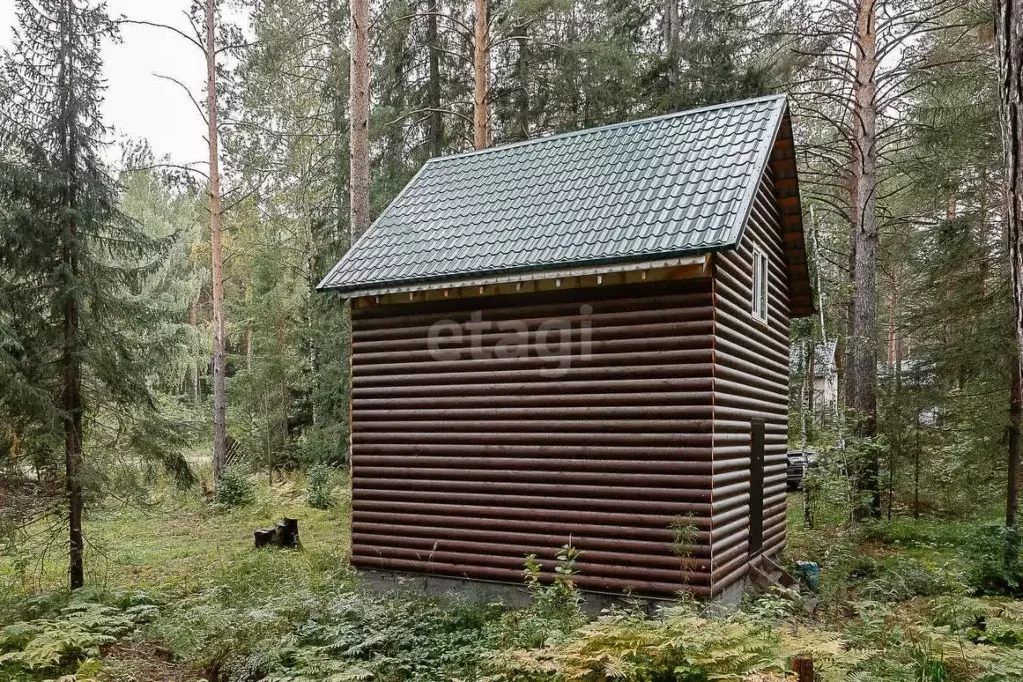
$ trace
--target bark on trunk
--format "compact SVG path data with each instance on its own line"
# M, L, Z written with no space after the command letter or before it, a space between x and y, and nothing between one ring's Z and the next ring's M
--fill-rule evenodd
M270 461L274 462L278 461L280 456L284 454L287 448L288 430L288 418L290 407L289 392L287 382L286 374L282 372L280 377L279 388L281 409L278 424L279 446L279 456ZM285 349L285 328L283 323L278 323L277 336L276 340L278 357L284 357Z
M202 354L192 351L190 364L191 366L189 371L190 377L186 377L186 384L190 383L190 386L186 386L185 391L191 390L194 402L198 402L200 390L200 369L202 362ZM199 294L193 299L189 308L188 323L192 328L195 335L194 338L198 338L197 328L198 329L197 321L199 300Z
M812 339L805 342L803 346L804 355L803 380L800 391L800 447L802 455L806 457L807 442L808 438L807 413L809 412L812 421L812 395L814 390L813 371L813 362L815 351ZM811 492L806 481L807 468L804 464L803 475L803 487L802 494L804 523L807 528L812 528L812 512L810 496Z
M222 213L219 162L219 142L217 97L215 35L215 0L207 0L206 7L207 112L209 153L212 273L213 339L213 376L214 390L213 413L213 467L214 483L218 487L227 462L226 403L226 359L222 241Z
M344 210L345 198L349 189L348 171L350 166L348 141L345 133L350 124L346 110L351 96L346 96L345 90L350 88L350 82L346 82L347 71L350 65L350 56L344 40L344 27L349 21L338 0L328 0L329 39L330 57L330 95L332 102L332 112L333 162L331 170L333 181L333 221L331 227L334 241L340 248L342 255L350 245L351 233Z
M429 0L428 4L427 27L427 43L429 55L429 105L431 109L429 119L429 146L431 158L440 156L443 150L444 127L441 106L440 46L439 41L438 18L438 0Z
M488 77L489 43L487 0L476 0L475 34L474 45L474 142L476 149L486 148L489 144L489 114L487 86Z
M518 49L516 67L516 76L518 83L517 103L516 107L517 137L524 140L529 138L530 118L529 73L529 57L528 26L520 23L515 30Z
M1019 518L1020 441L1021 416L1023 416L1023 388L1021 388L1021 372L1020 363L1013 359L1011 375L1010 416L1008 431L1008 453L1006 525L1010 530L1017 530Z
M82 529L83 496L82 483L82 470L84 466L84 456L82 444L82 420L83 408L81 390L81 374L78 357L78 341L79 325L77 301L73 294L68 294L64 309L63 396L65 444L66 486L69 508L69 583L72 590L82 587L84 583L84 541ZM64 261L73 277L77 278L77 257L73 248L65 245ZM67 233L73 241L77 232L76 222L73 218L68 221ZM69 206L74 211L72 202Z
M809 390L807 398L807 409L809 417L809 427L811 434L814 430L815 426L814 418L816 405L815 404L816 378L815 357L816 353L814 344L811 344L811 352L808 360Z
M1023 160L1021 156L1023 145L1023 7L1018 0L997 0L997 47L1001 124L1004 159L1004 173L1005 221L1013 287L1013 305L1015 333L1017 348L1013 363L1008 481L1007 486L1006 525L1015 534L1019 524L1018 505L1020 398L1022 393L1020 364L1023 360L1023 242Z
M307 360L310 383L310 390L313 398L310 402L311 408L311 421L314 426L318 423L318 402L315 398L319 392L319 380L320 374L318 349L316 339L315 321L317 317L316 302L316 286L318 278L318 272L316 252L316 234L313 223L310 218L307 222L306 247L306 283L308 294L304 308L305 314Z
M82 478L84 463L82 436L83 399L81 388L81 373L79 303L77 294L79 273L77 208L78 178L78 143L72 123L76 115L71 94L75 79L74 52L69 47L74 41L74 5L69 1L61 12L63 43L62 47L58 89L61 97L61 120L63 124L61 150L65 174L63 201L66 213L62 234L61 256L64 269L62 276L62 292L63 339L61 356L63 425L65 440L65 486L68 499L69 543L69 586L73 590L84 586L84 542L82 530L83 495Z
M368 31L370 20L369 0L352 0L350 4L351 56L350 81L350 114L351 118L350 149L350 179L351 233L353 241L359 238L370 227L370 176L369 153L370 81L370 65L368 41Z
M895 320L896 315L898 278L897 272L893 272L891 280L891 288L889 293L888 320L888 365L889 369L895 368L897 360L897 340Z
M679 46L680 42L680 16L678 0L665 0L665 6L663 12L663 22L662 29L665 53L665 58L667 65L667 78L672 94L677 90L680 78Z
M851 195L854 205L853 243L855 252L853 266L854 297L852 311L850 362L848 369L848 391L849 407L857 414L857 435L866 439L876 435L876 373L877 369L876 332L876 269L878 244L876 210L877 164L876 135L876 98L877 42L875 4L872 0L857 0L854 57L855 81L853 85L853 186ZM867 512L874 517L880 516L879 462L876 455L872 454L860 463L857 480L860 495L867 497Z
M914 457L914 519L919 519L921 514L920 499L921 450L920 441L920 424L922 416L920 409L917 409L916 414L915 426Z
M251 370L252 350L253 331L251 327L245 329L244 346L244 350L246 366L246 370Z

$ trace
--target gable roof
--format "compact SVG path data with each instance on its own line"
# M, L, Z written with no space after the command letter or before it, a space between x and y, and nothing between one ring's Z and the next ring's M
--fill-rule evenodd
M593 272L621 270L624 264L706 253L738 246L757 186L771 158L780 130L784 129L792 146L786 97L770 96L564 134L463 154L430 159L317 288L336 290L350 297L455 286L481 278L594 266ZM801 221L797 246L802 249Z

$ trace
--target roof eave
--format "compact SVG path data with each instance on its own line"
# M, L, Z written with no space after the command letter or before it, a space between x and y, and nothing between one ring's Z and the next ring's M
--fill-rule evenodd
M346 287L322 287L319 291L332 291L349 299L390 294L440 290L469 286L480 286L592 275L597 275L700 264L710 252L724 250L729 245L714 249L692 250L675 254L664 254L638 260L602 262L557 264L546 268L536 268L498 273L481 273L474 275L413 282L376 283L370 286Z

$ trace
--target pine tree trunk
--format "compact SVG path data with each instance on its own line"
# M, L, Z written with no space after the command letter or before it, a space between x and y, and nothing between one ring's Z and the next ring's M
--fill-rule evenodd
M876 274L878 242L876 208L877 167L876 132L876 98L877 42L875 4L872 0L857 0L854 57L855 81L853 85L853 186L851 195L854 205L853 242L855 254L853 264L854 299L852 308L850 361L848 369L848 404L857 417L857 435L863 438L876 436L876 373L877 369L876 332ZM869 498L867 512L877 518L880 514L879 460L872 454L858 465L857 480L859 492Z
M1012 531L1017 531L1019 523L1019 502L1021 417L1023 417L1023 387L1021 387L1021 364L1013 359L1011 374L1010 413L1008 435L1007 499L1006 506L1006 527Z
M980 190L978 198L978 232L977 236L981 251L981 257L978 266L978 276L982 290L985 296L988 290L988 272L990 264L991 254L989 248L988 201L988 176L986 167L982 167L980 173Z
M215 0L206 0L207 107L210 181L213 330L213 374L214 392L213 415L213 466L214 484L218 486L227 462L226 405L226 355L223 276L221 190L220 186L215 37Z
M438 15L439 9L438 0L429 0L428 4L427 27L427 43L429 54L429 101L430 111L428 132L429 136L429 146L431 158L440 156L443 150L444 127L441 106L440 43L439 45Z
M313 398L310 402L311 408L311 421L314 426L318 423L318 404L315 398L319 391L320 363L315 331L315 321L317 316L316 301L316 290L317 278L316 235L311 217L307 219L306 250L306 284L308 293L304 308L306 332L307 369L310 380L310 390Z
M368 31L370 20L369 0L351 0L350 6L351 56L350 81L350 181L351 233L353 242L366 232L370 225L370 177L369 154L370 80L370 63L368 41Z
M487 85L489 50L487 0L476 0L474 54L474 142L476 150L486 148L489 144L489 119Z
M275 464L280 463L282 455L286 454L288 438L288 417L290 410L289 392L285 373L281 372L279 385L281 409L278 422L279 442L279 450L278 457L271 460L271 473ZM278 357L284 357L285 351L285 324L279 322L277 332L277 349Z
M65 444L66 486L69 509L69 586L73 590L84 586L84 541L82 529L83 500L82 479L84 460L82 441L82 416L81 371L78 353L78 334L79 330L78 307L76 297L69 291L64 306L63 396ZM65 242L63 262L73 278L77 278L78 265L74 247L67 245L75 240L77 229L75 218L67 220L66 233L71 242ZM74 210L73 198L67 208Z
M1015 536L1019 522L1018 504L1020 456L1019 452L1020 398L1023 393L1020 365L1023 361L1023 157L1023 38L1023 7L1018 0L997 0L997 47L1001 124L1004 159L1005 222L1010 260L1010 267L1013 289L1013 312L1017 347L1012 369L1010 436L1006 515L1006 525Z
M919 407L916 412L915 428L914 455L914 519L919 519L921 511L920 504L920 483L921 463L920 430L921 412Z
M518 137L524 140L529 138L530 116L529 75L529 58L528 25L520 24L515 31L518 48L516 67L516 76L518 83L516 110Z
M665 0L665 6L663 12L663 22L662 29L665 53L665 59L667 63L667 78L670 90L673 94L677 92L680 79L680 63L679 56L680 34L680 16L678 0Z
M812 419L812 401L807 397L812 395L814 390L813 373L814 345L812 340L806 340L803 345L804 358L803 379L800 390L800 448L802 456L806 457L808 434L807 425L808 400L810 407L809 411ZM804 458L803 479L803 507L804 523L807 528L812 527L812 516L810 496L810 491L807 487L806 480L807 469Z
M351 231L346 225L347 220L344 209L345 197L349 188L347 172L350 166L350 162L345 144L346 137L345 133L349 125L346 112L350 97L345 97L344 92L351 84L345 82L346 71L350 65L350 56L343 37L346 20L345 14L338 0L328 0L328 8L330 63L330 96L332 100L332 114L333 161L331 170L333 179L333 214L334 219L332 227L334 240L339 247L342 255L350 245Z
M78 205L78 144L72 122L76 115L72 95L75 84L75 52L69 48L74 42L74 18L76 10L72 0L67 0L58 19L62 24L63 41L58 79L59 95L61 99L61 160L64 166L65 182L63 203L67 213L62 232L61 257L64 270L62 275L63 297L62 387L63 427L65 439L65 485L68 499L69 541L69 584L72 591L84 586L84 541L82 529L83 500L82 479L84 464L82 437L83 400L81 389L81 370L79 308L77 289L79 274L79 244L77 215Z
M251 370L252 352L253 329L250 327L245 328L244 343L244 350L246 366L246 370Z
M200 375L200 357L194 351L194 347L190 351L191 366L189 371L190 377L186 377L186 384L190 383L192 385L185 387L185 391L191 390L193 394L193 400L198 403L199 397ZM192 301L189 308L188 319L188 323L191 327L195 336L192 338L198 338L197 331L197 311L199 300L198 294Z
M897 271L893 271L891 282L891 289L889 293L888 328L888 366L890 369L895 368L897 359L897 341L895 320L897 303L897 296L896 292L898 284L898 280Z
M811 434L814 433L815 427L815 407L816 379L815 356L814 344L811 344L811 352L808 361L808 367L807 371L810 378L809 392L807 398L807 410L809 417L809 429Z
M344 41L345 13L339 0L328 0L331 77L333 157L332 169L334 201L334 239L339 255L346 253L351 245L351 228L347 226L344 208L345 197L350 186L348 172L351 166L351 153L350 140L346 160L345 130L350 127L350 119L346 119L346 99L344 95L346 88L350 91L352 82L345 83L346 71L350 66L351 57ZM341 329L339 335L341 365L346 371L342 371L340 387L341 402L333 416L346 426L350 425L349 419L351 404L351 378L350 374L351 356L350 332L351 328L350 307L346 302L340 302ZM347 462L351 462L349 449Z

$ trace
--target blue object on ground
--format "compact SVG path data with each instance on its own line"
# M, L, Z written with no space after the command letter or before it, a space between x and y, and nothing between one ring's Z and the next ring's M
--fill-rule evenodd
M796 564L796 575L812 592L817 593L819 589L819 578L820 572L818 564L814 562L804 561L798 561Z

